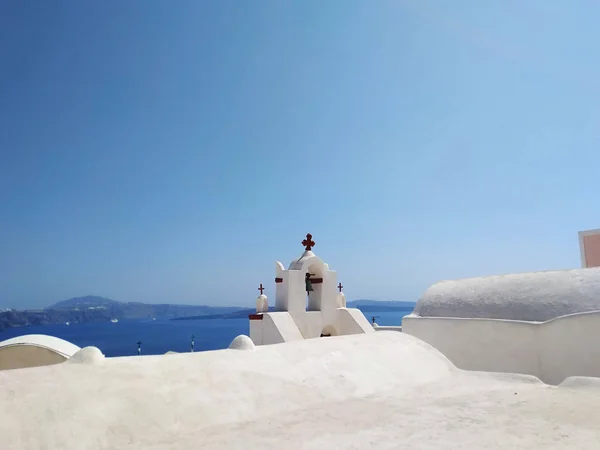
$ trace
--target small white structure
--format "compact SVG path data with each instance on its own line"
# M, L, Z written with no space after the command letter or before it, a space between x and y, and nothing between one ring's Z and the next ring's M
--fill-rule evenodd
M71 364L99 364L103 362L105 358L104 354L96 347L92 346L88 346L83 348L74 354L65 362Z
M337 297L337 304L338 308L346 308L346 300L345 295L341 290L343 287L340 283L339 288L340 292L338 292Z
M252 340L248 336L244 335L238 335L230 344L228 349L243 350L254 350L255 346Z
M600 268L551 271L495 276L439 282L430 287L416 305L412 314L403 318L402 331L417 337L435 347L462 369L518 373L534 375L546 383L557 384L571 376L600 376Z
M0 370L23 368L50 365L62 363L81 350L80 347L62 339L51 336L43 335L25 335L16 337L0 342Z
M255 345L264 345L327 336L367 333L375 331L359 309L346 308L345 296L341 292L342 285L337 283L337 273L312 252L312 248L315 244L312 240L312 235L308 234L302 244L306 247L304 253L285 269L281 262L276 262L276 289L275 312L268 312L268 303L265 296L261 294L257 300L257 314L250 315L250 336ZM336 287L340 288L340 293L336 293Z
M268 312L269 309L268 300L267 296L263 294L264 289L262 283L261 283L259 288L260 294L257 298L256 303L256 311L257 315L259 313Z

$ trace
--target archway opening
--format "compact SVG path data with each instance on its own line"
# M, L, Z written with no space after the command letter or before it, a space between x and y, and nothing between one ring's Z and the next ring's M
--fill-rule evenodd
M333 325L328 325L324 327L321 333L320 337L327 337L336 336L338 335L337 331Z
M312 291L308 291L306 310L309 311L321 311L321 305L323 286L323 271L321 266L316 264L311 264L308 268L305 277L306 279L308 273L310 277L310 284Z

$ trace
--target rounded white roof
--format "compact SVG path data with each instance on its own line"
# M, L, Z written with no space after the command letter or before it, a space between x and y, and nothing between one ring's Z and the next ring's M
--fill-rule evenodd
M250 350L254 350L255 346L252 340L248 336L244 335L239 335L235 338L234 338L229 347L229 349Z
M291 262L288 268L288 270L302 270L303 267L307 261L313 258L316 258L316 255L311 251L305 251L299 258Z
M412 315L425 317L482 318L530 321L542 322L566 315L600 310L600 268L549 271L492 276L439 282L431 286L417 303Z
M53 336L32 334L28 335L19 336L9 339L0 342L0 349L8 346L23 345L27 345L45 348L51 350L68 358L69 358L82 349L77 346L65 340Z
M103 361L105 357L100 350L96 347L92 346L88 346L83 348L71 356L68 360L69 363L92 364L97 364Z

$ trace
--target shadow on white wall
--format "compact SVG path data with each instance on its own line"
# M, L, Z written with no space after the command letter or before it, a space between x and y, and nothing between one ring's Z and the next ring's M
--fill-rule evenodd
M406 316L403 320L403 332L413 335L435 347L453 362L457 367L468 370L519 373L532 375L549 384L557 385L567 377L576 376L600 377L600 311L593 311L562 316L545 322L531 322L493 319L444 318Z

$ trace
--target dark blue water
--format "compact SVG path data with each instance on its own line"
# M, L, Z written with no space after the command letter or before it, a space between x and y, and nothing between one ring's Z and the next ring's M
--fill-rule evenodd
M407 315L411 314L413 310L413 306L408 308L400 309L396 311L388 312L381 312L364 310L363 313L371 323L373 318L375 316L375 321L378 325L383 326L400 326L402 323L402 318Z
M214 319L181 321L159 320L124 320L117 323L91 323L83 324L34 326L22 328L12 328L0 333L0 341L25 334L43 334L62 338L80 347L97 346L108 357L137 355L137 342L142 341L142 354L163 354L168 351L189 352L191 345L191 336L195 336L194 351L203 351L227 348L233 339L240 334L249 335L249 321L246 317L238 319ZM372 312L364 311L365 316L371 321L371 316L376 316L376 322L380 325L400 325L402 317L412 311L411 307L405 311L383 312Z

